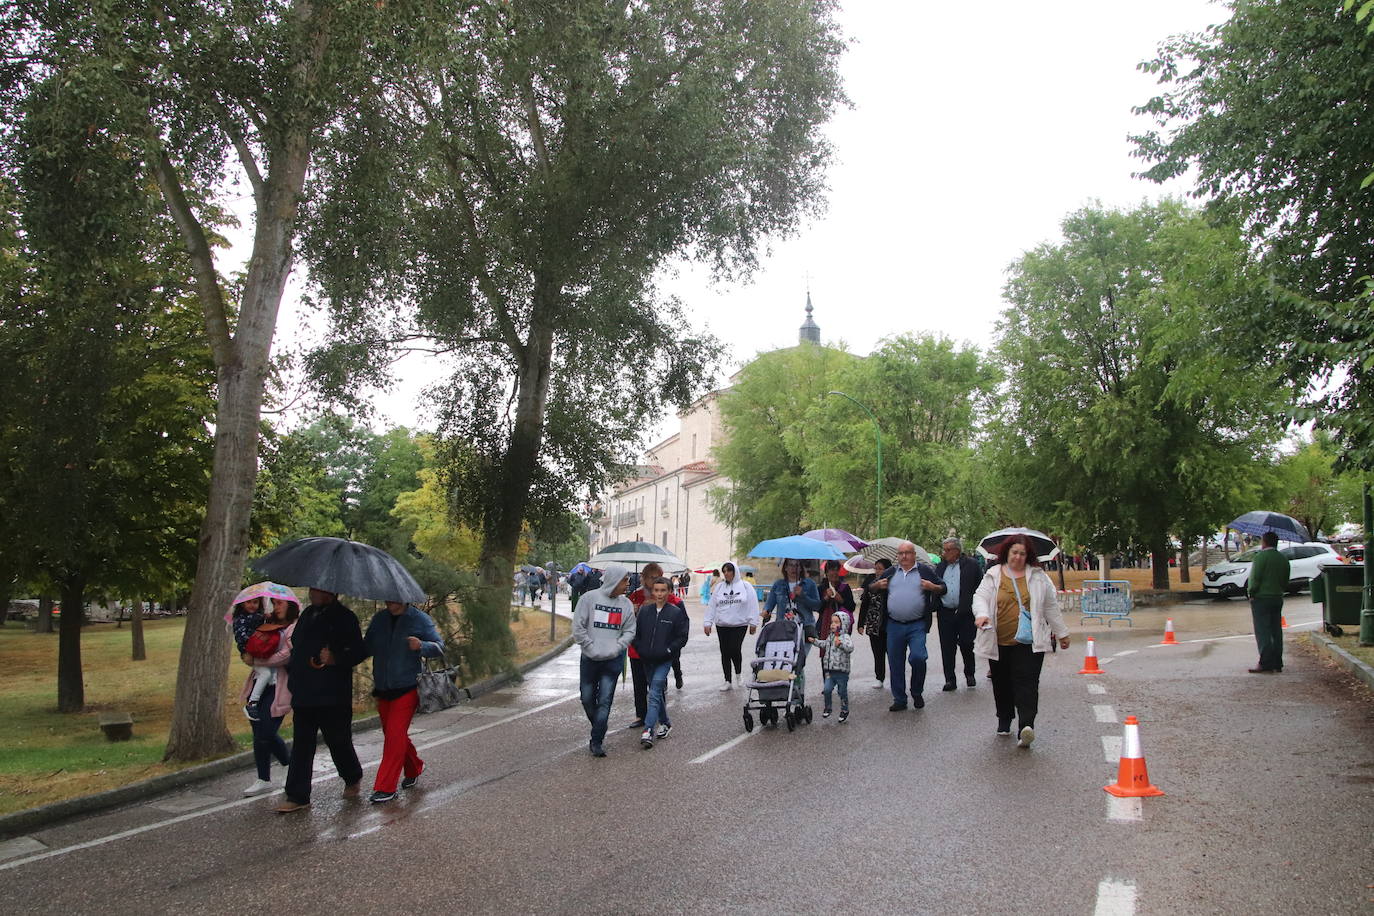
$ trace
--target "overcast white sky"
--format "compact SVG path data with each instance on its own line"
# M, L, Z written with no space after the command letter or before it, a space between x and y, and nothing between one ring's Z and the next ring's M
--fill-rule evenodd
M1032 3L1001 0L976 5L885 0L847 0L840 22L854 42L842 65L853 108L839 113L827 130L836 149L828 211L789 240L777 242L750 284L713 288L702 271L686 267L663 285L686 300L693 321L708 327L730 345L729 372L762 351L795 344L808 282L824 342L845 341L855 352L868 353L882 332L932 331L982 346L989 346L1008 264L1036 244L1057 238L1061 218L1092 200L1123 206L1188 190L1183 185L1165 188L1130 177L1141 165L1131 157L1127 134L1147 129L1149 121L1130 112L1155 92L1155 79L1135 69L1168 36L1222 21L1229 10L1209 0L1042 0ZM440 375L412 357L403 365L410 382L378 400L382 423L429 427L418 398L419 385ZM286 303L279 340L308 339L310 318Z

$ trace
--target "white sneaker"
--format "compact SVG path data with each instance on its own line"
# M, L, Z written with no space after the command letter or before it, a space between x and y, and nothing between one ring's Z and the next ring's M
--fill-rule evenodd
M253 796L276 788L275 784L269 780L255 779L250 785L243 790L242 796Z
M884 681L878 680L872 685L872 689L876 689L881 690L886 686Z
M1020 730L1017 746L1021 748L1029 748L1034 740L1035 736L1034 728L1027 726Z
M726 692L732 690L732 682L727 681L718 689L722 692Z

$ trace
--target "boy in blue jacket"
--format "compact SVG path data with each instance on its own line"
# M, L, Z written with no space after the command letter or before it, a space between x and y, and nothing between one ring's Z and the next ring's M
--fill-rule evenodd
M667 579L660 576L651 582L651 600L644 603L638 611L633 646L648 671L649 693L645 728L641 735L641 745L646 749L653 748L656 739L667 738L672 728L666 708L666 685L674 654L684 647L689 637L689 621L685 611L680 605L670 603L671 586Z
M370 799L371 803L385 803L395 798L399 779L401 788L411 788L417 781L425 766L407 733L418 705L418 677L422 669L422 658L442 657L443 641L432 618L414 606L396 601L386 601L384 610L378 611L371 620L364 636L366 651L373 659L375 696L384 736L383 751Z

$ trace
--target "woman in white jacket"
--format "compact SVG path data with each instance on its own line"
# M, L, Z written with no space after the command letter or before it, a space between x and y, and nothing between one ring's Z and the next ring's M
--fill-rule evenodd
M998 546L999 563L988 569L973 598L973 610L977 631L973 652L989 660L998 724L997 735L1010 736L1012 716L1018 717L1018 747L1029 748L1035 736L1034 725L1038 707L1039 678L1045 654L1057 637L1061 648L1068 649L1070 637L1059 610L1056 589L1034 553L1030 538L1017 534Z
M714 626L717 630L725 681L720 690L727 691L733 686L732 671L737 680L742 670L742 645L746 632L755 633L760 621L760 616L755 586L737 575L735 564L727 562L720 567L721 577L711 590L704 621L704 632L709 637Z

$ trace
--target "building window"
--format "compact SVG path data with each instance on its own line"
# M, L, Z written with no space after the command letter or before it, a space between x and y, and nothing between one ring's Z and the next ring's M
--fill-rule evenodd
M692 433L691 459L695 462L697 455L697 433Z
M665 529L662 533L662 541L661 546L667 549L668 543L668 533Z

